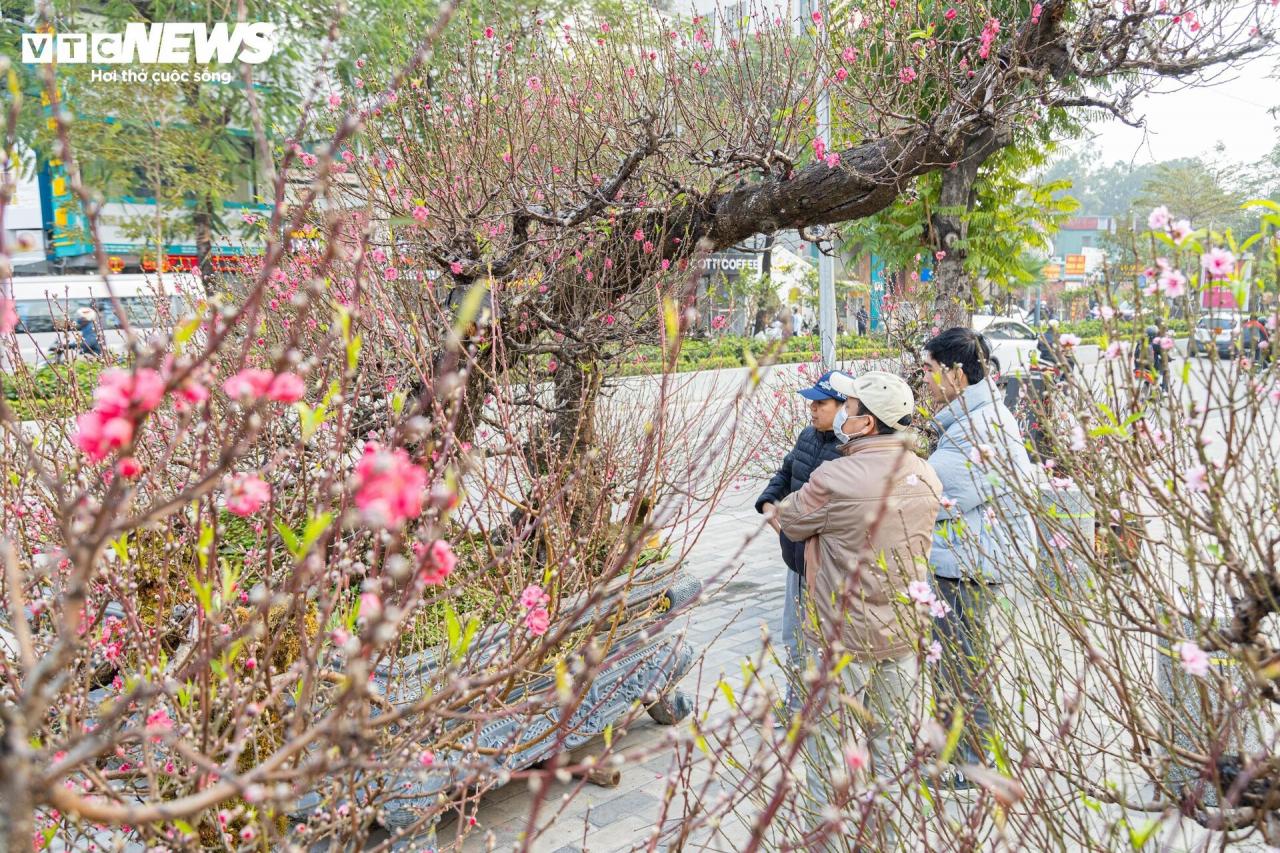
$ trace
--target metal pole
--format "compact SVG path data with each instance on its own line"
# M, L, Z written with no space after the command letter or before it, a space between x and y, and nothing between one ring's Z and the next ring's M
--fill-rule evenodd
M821 355L826 370L834 369L836 365L836 315L834 277L834 259L830 254L819 252L819 327ZM820 84L817 100L817 125L818 135L829 150L831 144L831 112L829 91L825 81ZM818 11L822 0L812 0L813 7L811 11Z

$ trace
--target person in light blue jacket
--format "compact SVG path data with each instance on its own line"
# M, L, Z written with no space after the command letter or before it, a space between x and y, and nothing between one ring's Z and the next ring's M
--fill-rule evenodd
M967 722L960 763L985 763L985 734L991 723L984 695L990 688L988 610L1008 572L1016 572L1034 550L1030 517L1014 497L1011 479L1027 482L1037 477L1015 417L1004 403L986 369L991 355L986 340L969 328L955 327L938 334L924 345L924 393L935 409L933 420L941 438L929 459L943 486L942 506L937 519L930 560L935 588L945 611L935 622L935 636L942 648L937 689L962 707ZM955 784L968 785L961 776Z

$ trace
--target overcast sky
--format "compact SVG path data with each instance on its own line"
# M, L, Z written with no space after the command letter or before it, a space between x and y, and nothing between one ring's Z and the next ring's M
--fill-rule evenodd
M1280 105L1280 81L1266 76L1272 69L1271 63L1256 61L1222 77L1218 83L1177 90L1167 86L1139 102L1137 113L1146 117L1147 132L1129 127L1118 121L1100 121L1091 127L1096 136L1094 142L1101 150L1103 161L1108 163L1118 160L1142 163L1211 153L1218 142L1225 144L1227 160L1246 162L1257 160L1272 149L1280 139L1277 135L1277 121L1267 111Z

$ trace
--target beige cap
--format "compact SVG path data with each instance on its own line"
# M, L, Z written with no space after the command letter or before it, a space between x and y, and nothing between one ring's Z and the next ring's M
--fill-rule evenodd
M914 411L915 405L913 394L907 382L899 376L885 371L869 371L856 377L838 372L831 374L830 383L834 389L847 397L856 397L864 407L886 425L898 430L905 429L910 423L900 423L904 417L910 417Z

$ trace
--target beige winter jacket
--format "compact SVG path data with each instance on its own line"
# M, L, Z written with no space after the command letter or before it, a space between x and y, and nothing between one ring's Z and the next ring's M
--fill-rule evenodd
M918 649L929 623L928 613L909 599L907 586L914 581L926 581L931 544L942 491L941 483L928 462L917 456L901 435L857 438L845 448L846 456L820 464L804 487L786 498L777 508L782 531L795 541L806 540L805 552L807 604L813 608L805 621L806 639L822 649L830 636L855 660L862 662L900 658Z

